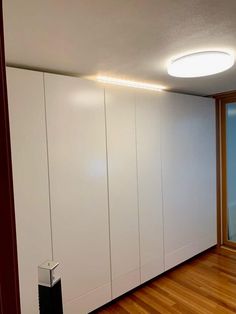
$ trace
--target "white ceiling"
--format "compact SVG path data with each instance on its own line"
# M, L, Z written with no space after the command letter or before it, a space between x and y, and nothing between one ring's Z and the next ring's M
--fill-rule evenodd
M170 77L167 73L166 66L169 59L183 53L208 49L232 49L236 54L236 0L3 0L4 13L6 58L7 63L17 65L49 70L58 72L73 73L77 75L87 75L102 74L161 84L172 90L205 95L236 89L236 65L226 72L205 78L183 79Z

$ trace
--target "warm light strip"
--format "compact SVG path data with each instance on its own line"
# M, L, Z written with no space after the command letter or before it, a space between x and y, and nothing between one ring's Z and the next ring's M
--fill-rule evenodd
M96 79L99 82L108 84L112 84L122 86L131 87L135 88L151 90L156 91L161 91L166 88L165 87L160 85L145 83L128 80L119 79L111 77L103 76L97 76Z

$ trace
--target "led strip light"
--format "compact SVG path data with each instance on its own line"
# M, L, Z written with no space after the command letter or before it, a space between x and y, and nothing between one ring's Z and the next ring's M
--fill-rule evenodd
M145 89L155 91L161 91L166 88L165 87L160 85L146 83L133 81L129 80L118 79L113 77L101 76L97 76L96 79L99 82L107 84L111 84L116 85L130 87L142 89Z

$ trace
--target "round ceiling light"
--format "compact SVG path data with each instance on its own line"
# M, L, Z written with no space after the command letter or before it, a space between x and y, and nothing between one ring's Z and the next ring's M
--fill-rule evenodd
M196 77L201 77L211 75L222 72L232 67L234 63L234 56L228 52L218 51L205 51L203 52L198 52L183 56L171 62L168 67L168 74L175 77L189 78Z

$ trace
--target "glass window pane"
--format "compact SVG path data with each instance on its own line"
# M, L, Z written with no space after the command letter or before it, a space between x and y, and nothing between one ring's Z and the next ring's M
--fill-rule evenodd
M227 104L226 111L226 140L227 162L227 193L228 227L228 240L236 242L236 102Z

